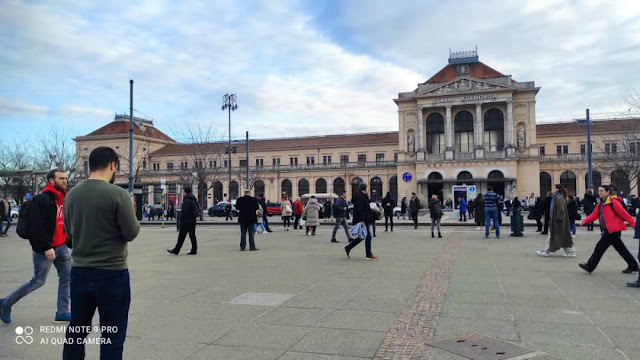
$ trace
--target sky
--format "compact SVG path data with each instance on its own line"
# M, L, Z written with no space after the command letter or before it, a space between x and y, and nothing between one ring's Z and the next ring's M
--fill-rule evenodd
M536 103L537 122L566 121L584 116L586 107L598 118L632 114L625 101L633 91L640 92L640 1L574 1L552 0L520 1L444 1L322 0L209 1L203 0L163 1L32 1L0 0L0 127L16 139L27 137L53 123L72 129L74 135L84 135L112 121L115 113L129 114L129 79L134 79L134 116L153 119L156 127L176 138L185 126L212 126L221 140L228 137L228 112L221 110L223 94L236 93L238 109L231 113L232 137L240 140L248 130L252 138L265 138L398 130L397 107L393 101L399 92L412 91L447 64L449 52L478 48L480 61L518 81L533 81L541 88Z

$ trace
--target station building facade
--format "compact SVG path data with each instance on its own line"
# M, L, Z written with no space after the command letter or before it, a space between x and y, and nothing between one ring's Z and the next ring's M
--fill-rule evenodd
M178 197L184 183L191 183L205 208L217 200L236 199L246 186L247 166L249 171L249 186L256 195L264 193L268 200L279 201L284 193L294 198L306 193L339 193L346 190L350 197L361 182L367 183L375 198L381 198L388 192L401 199L415 191L422 200L435 193L445 198L454 197L453 188L460 185L472 186L476 193L485 191L489 184L499 193L510 198L544 194L556 183L564 183L573 194L582 195L586 189L586 127L571 121L536 125L536 95L540 89L532 81L518 82L480 62L475 52L450 53L449 64L412 91L400 93L393 101L397 104L399 131L393 132L256 140L249 140L249 159L247 163L245 142L233 142L230 151L227 141L192 144L179 143L155 127L150 120L134 118L134 174L136 186L142 189L144 203L160 203L163 182L170 199ZM619 169L611 163L611 156L633 157L640 152L640 118L594 121L592 126L593 184L623 181ZM89 134L76 138L79 173L86 174L88 154L97 146L112 146L122 158L116 182L124 185L128 182L129 117L117 114L114 121ZM621 187L638 192L637 179Z

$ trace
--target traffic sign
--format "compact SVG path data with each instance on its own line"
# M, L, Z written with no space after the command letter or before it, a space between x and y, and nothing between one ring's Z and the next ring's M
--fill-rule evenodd
M410 182L412 179L412 174L408 172L405 172L402 176L403 181L408 182Z

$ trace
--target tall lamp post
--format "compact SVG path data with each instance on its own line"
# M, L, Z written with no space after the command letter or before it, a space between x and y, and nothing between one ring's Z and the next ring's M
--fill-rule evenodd
M231 142L231 111L237 110L238 106L236 102L237 98L235 94L230 94L226 93L222 98L223 102L221 110L228 110L229 128L229 142L228 146L226 150L229 155L228 169L229 169L228 189L228 193L229 201L231 200L231 194L230 190L231 180L231 155L232 151Z

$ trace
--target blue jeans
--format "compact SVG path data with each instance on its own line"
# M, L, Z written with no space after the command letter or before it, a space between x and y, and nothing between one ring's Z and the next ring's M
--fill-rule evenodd
M71 258L71 251L65 244L53 248L56 256L54 261L47 259L44 253L32 252L32 256L34 271L32 279L25 283L12 293L5 299L5 306L10 308L22 298L44 285L52 264L56 267L59 278L57 305L57 314L68 314L70 302L70 280Z
M576 227L575 220L573 220L569 222L570 228L572 235L575 235L576 233Z
M361 242L365 240L365 248L366 256L369 257L373 256L371 246L372 248L372 236L369 223L366 226L367 230L367 234L365 239L360 238L355 239L349 243L346 247L348 251L350 251Z
M496 236L499 237L500 235L499 221L498 214L498 210L496 209L486 209L485 212L485 236L487 237L489 236L490 218L493 219L493 224L496 232Z
M5 217L4 221L8 222L5 228L3 232L2 230L2 234L7 234L8 231L12 224L12 220L10 215L9 215ZM1 229L1 221L0 223L0 231Z
M254 226L254 230L253 230L255 234L257 231L259 225L261 229L264 233L266 230L264 224L265 223L256 223Z
M262 224L263 224L267 232L271 232L271 230L269 226L268 216L266 211L265 209L263 216L263 220Z
M88 333L84 327L91 327L94 314L97 307L100 317L101 337L105 343L100 345L100 359L122 359L123 350L128 323L128 314L131 300L130 281L128 269L120 270L107 270L95 268L89 268L73 267L71 271L71 321L67 329L66 338L68 342L64 345L63 360L85 358L85 345L78 342L87 337Z

